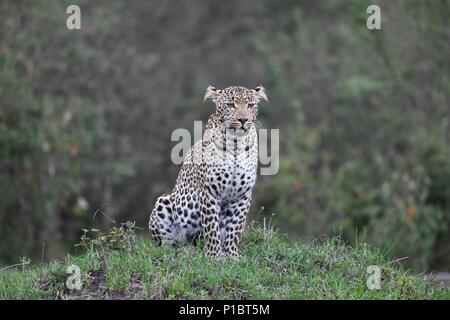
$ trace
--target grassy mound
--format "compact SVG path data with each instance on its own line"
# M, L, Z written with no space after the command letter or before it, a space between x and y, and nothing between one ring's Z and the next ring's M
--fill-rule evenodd
M223 259L217 261L206 258L199 247L174 248L169 246L156 247L146 236L139 236L134 233L132 224L113 228L107 235L95 230L86 231L79 244L82 254L78 256L68 256L63 260L44 265L4 269L0 273L0 299L235 299L450 299L450 290L441 288L425 280L423 276L411 275L395 262L390 262L378 251L363 244L350 248L337 238L306 243L291 242L271 230L265 230L251 226L247 227L241 247L243 257L238 261ZM372 265L381 266L381 280L380 289L367 289L367 267ZM67 289L66 282L70 275L66 272L69 265L79 266L81 274L81 290Z

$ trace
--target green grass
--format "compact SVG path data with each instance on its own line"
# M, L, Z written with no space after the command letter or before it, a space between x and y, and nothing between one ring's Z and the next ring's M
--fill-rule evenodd
M292 242L274 232L248 226L241 246L242 256L239 262L227 259L215 260L206 258L199 247L172 248L168 246L156 247L147 236L138 236L128 250L120 249L114 250L108 249L104 252L92 244L85 252L80 248L79 256L68 256L63 260L44 265L34 265L24 268L10 268L0 273L0 299L197 299L450 299L450 290L442 288L425 280L423 276L410 274L395 262L391 262L378 251L364 244L359 244L355 247L346 246L339 238L305 243ZM65 286L67 266L74 264L81 268L82 290L68 290ZM371 265L379 265L382 269L381 289L369 290L366 284L367 279L366 268Z

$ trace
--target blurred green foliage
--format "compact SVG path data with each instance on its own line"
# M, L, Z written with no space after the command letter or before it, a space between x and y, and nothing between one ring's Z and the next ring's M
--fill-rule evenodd
M315 237L340 232L351 245L361 238L388 249L392 256L408 256L409 265L418 269L450 267L450 159L449 128L450 76L449 1L358 1L354 0L314 1L165 1L78 1L82 11L82 31L68 31L65 25L67 1L7 1L0 4L0 261L16 261L22 256L57 258L79 238L81 228L109 226L108 215L117 221L136 220L145 227L155 196L172 188L178 169L170 160L172 129L183 127L192 130L194 120L206 119L213 109L202 101L203 90L211 83L218 87L236 84L251 86L262 84L268 89L270 103L260 106L260 119L265 128L280 128L280 172L275 176L260 176L254 195L253 215L274 213L280 228L292 236ZM382 8L382 30L366 29L367 5L376 3ZM105 213L91 220L97 209Z

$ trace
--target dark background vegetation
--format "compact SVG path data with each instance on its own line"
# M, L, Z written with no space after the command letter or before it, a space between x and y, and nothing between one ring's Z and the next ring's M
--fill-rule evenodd
M260 106L260 119L264 128L280 128L280 170L277 175L259 177L251 214L259 220L273 215L279 229L291 237L307 239L339 233L350 245L362 240L386 249L392 257L410 257L404 261L417 270L450 270L450 146L449 142L450 68L450 4L446 0L362 1L308 1L304 0L218 1L23 1L1 0L0 5L0 260L2 264L16 262L23 256L46 260L63 256L81 236L81 228L96 226L109 229L111 223L99 210L117 221L134 220L145 230L149 214L157 194L170 191L179 168L171 163L171 132L177 128L193 129L193 120L206 120L214 106L201 100L208 83L220 87L237 84L252 87L261 84L267 88L270 102ZM82 9L82 31L69 31L66 27L66 6L77 3ZM369 4L381 5L382 29L371 31L366 28L366 9Z

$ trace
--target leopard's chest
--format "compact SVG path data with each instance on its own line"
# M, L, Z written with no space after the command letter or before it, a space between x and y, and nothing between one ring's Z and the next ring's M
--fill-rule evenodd
M256 167L250 164L246 165L246 163L240 163L233 166L219 165L211 167L211 169L208 173L207 178L207 184L210 191L216 198L225 201L233 201L237 200L251 190L255 184L256 176Z
M229 157L209 164L207 172L206 181L209 191L218 199L224 202L231 202L236 201L252 190L256 180L257 170L257 149L242 150L236 154L231 154Z

